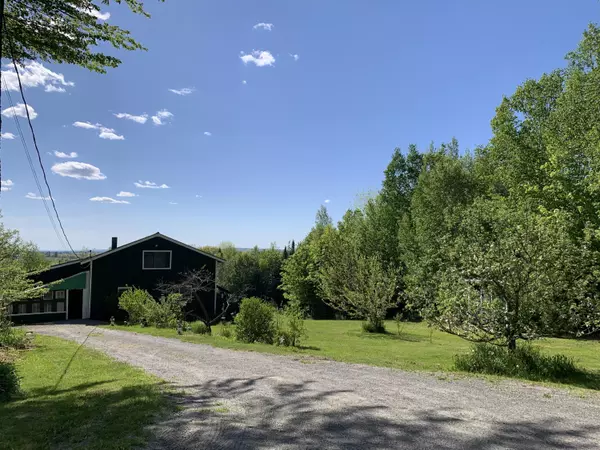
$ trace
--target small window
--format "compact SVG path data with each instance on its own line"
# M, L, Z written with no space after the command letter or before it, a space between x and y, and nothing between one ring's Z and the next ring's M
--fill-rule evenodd
M167 250L166 251L143 251L143 270L163 270L171 268L171 251Z
M40 303L32 303L32 313L39 313L41 312L41 308Z
M44 305L44 312L49 313L49 312L53 312L53 303L51 302L45 302Z
M55 293L54 298L58 300L63 300L66 298L66 294L64 290L58 290L60 291L55 291Z
M53 300L53 291L47 291L43 296L43 300Z
M22 303L18 305L18 313L21 314L26 314L27 312L27 305L24 303Z
M65 312L65 303L63 302L57 302L56 305L56 312L63 313L61 312Z

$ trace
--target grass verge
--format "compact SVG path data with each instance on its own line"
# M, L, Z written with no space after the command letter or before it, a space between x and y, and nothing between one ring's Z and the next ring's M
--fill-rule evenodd
M34 349L20 351L16 359L18 373L21 378L22 397L5 404L0 404L0 447L12 449L71 448L102 449L124 449L143 445L149 437L146 427L155 421L157 417L172 410L172 405L162 387L159 379L147 374L141 370L116 361L98 352L61 339L44 336L36 336Z

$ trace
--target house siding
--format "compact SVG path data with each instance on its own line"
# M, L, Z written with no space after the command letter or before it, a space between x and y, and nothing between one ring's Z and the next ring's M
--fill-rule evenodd
M113 315L118 321L126 318L124 312L118 309L117 288L129 286L147 290L156 298L160 296L155 287L161 282L171 282L179 280L184 272L188 270L198 270L204 268L214 275L216 271L216 260L158 236L94 260L91 278L92 286L90 319L106 321ZM171 268L167 270L142 270L143 250L170 250L172 255ZM214 295L214 290L201 293L202 300L209 313L213 313Z

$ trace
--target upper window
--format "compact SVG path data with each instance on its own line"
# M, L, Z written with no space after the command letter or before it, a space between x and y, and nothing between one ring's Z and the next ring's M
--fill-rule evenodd
M59 290L61 291L55 291L55 293L54 298L60 300L64 300L66 297L66 292L63 290Z
M43 296L43 300L53 300L53 291L49 290L50 291L45 292Z
M163 270L171 268L171 257L172 255L170 250L143 250L143 270Z

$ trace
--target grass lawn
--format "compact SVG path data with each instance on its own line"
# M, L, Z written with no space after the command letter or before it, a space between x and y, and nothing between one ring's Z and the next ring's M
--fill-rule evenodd
M208 344L218 347L240 350L321 357L346 362L359 363L410 370L431 371L452 371L454 355L469 351L470 343L459 338L427 327L426 323L404 323L398 336L395 322L391 321L386 322L387 334L379 335L363 333L360 321L326 321L306 320L308 337L302 344L304 348L298 349L261 344L245 344L219 336L220 325L213 327L213 336L196 335L189 333L179 336L175 330L133 326L124 326L106 327L173 338L188 342ZM556 339L543 339L536 342L544 351L554 354L559 353L574 357L579 366L598 375L586 381L579 381L572 383L581 387L594 387L600 390L600 342L588 340Z
M18 352L16 364L21 380L22 398L0 405L0 448L15 449L79 448L94 449L122 449L143 445L148 437L145 427L153 422L157 416L172 410L172 404L161 387L161 380L146 374L141 370L113 360L98 352L61 339L43 336L35 336L35 349Z

